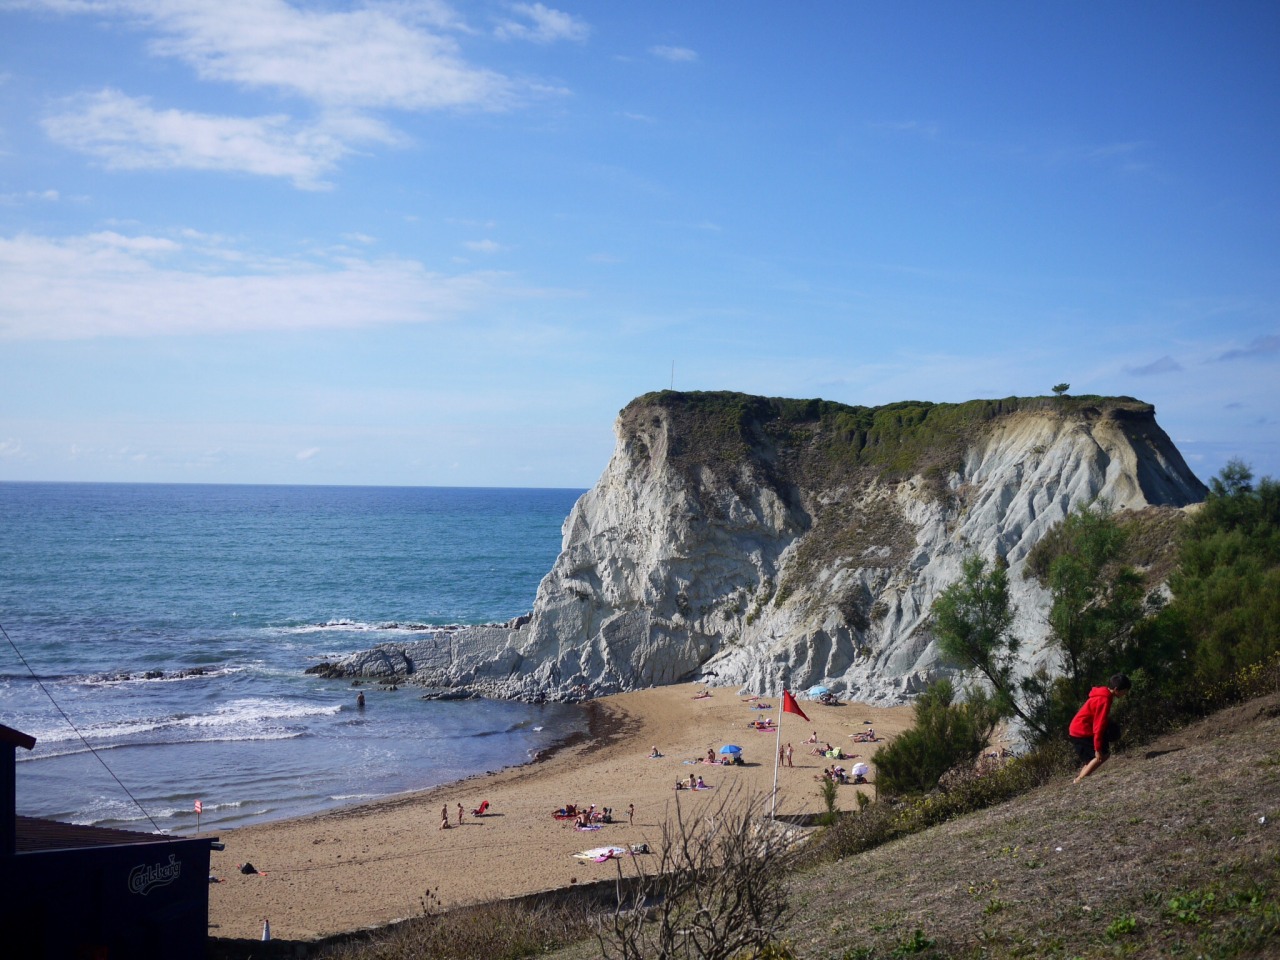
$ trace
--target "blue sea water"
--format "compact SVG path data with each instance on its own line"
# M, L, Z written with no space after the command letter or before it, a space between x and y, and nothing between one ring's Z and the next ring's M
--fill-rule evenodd
M582 490L0 483L0 623L10 639L0 638L0 722L37 737L33 752L18 751L17 793L19 814L134 829L190 832L196 825L195 800L202 801L202 830L292 816L440 784L519 763L585 726L583 715L573 707L486 701L425 701L413 687L363 686L368 706L359 711L353 686L304 674L315 663L393 639L418 637L427 626L501 621L531 610L537 585L559 553L561 525Z

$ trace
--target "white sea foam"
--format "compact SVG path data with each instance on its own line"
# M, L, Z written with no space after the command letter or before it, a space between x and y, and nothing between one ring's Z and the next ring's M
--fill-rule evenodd
M280 724L314 717L335 716L342 710L341 704L316 704L276 698L251 697L233 700L219 706L213 712L157 718L143 718L105 722L81 727L79 733L65 726L57 726L35 732L38 745L81 741L81 735L96 748L124 745L119 741L153 744L157 742L179 743L193 739L206 740L283 739L301 735L297 732L281 728ZM216 736L179 736L169 739L153 736L167 730L216 732ZM42 756L56 755L40 751Z
M352 632L373 632L397 634L402 633L417 634L458 629L457 625L444 625L402 621L391 621L371 622L342 618L337 618L321 623L309 624L278 628L280 634L310 634L335 631Z
M15 762L31 762L88 753L92 751L99 753L139 746L153 747L164 746L179 746L195 742L208 743L224 743L248 741L271 741L297 739L306 735L303 731L291 730L272 730L255 733L238 734L167 740L149 740L144 742L96 743L85 745L80 741L66 741L67 746L44 749L38 743L36 750L16 757Z

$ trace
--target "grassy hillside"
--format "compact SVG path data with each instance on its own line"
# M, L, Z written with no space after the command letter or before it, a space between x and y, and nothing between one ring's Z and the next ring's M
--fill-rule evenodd
M1083 784L1073 786L1069 775L1003 805L972 814L874 850L797 875L792 886L796 916L782 934L798 958L887 958L919 955L928 958L1103 957L1280 957L1280 693L1228 709L1115 760Z

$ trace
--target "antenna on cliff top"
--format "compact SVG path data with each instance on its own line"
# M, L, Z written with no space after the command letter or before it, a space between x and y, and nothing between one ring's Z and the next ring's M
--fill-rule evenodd
M670 389L673 390L674 388L674 372L675 362L673 358L671 369L671 378Z

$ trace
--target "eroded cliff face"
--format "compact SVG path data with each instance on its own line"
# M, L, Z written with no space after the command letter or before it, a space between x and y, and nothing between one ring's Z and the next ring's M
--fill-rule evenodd
M1028 553L1042 535L1078 505L1105 497L1116 510L1199 502L1206 493L1144 404L1125 398L1044 398L951 405L901 404L872 409L721 394L663 393L633 401L618 417L616 450L599 482L575 506L565 524L562 553L539 587L532 616L505 627L465 627L410 644L384 645L331 666L335 674L394 675L431 687L495 697L568 699L699 678L774 695L783 683L798 690L820 682L835 692L865 701L896 702L921 689L941 668L926 619L935 596L959 576L962 560L973 552L1006 559L1028 667L1043 661L1048 594L1022 573Z

